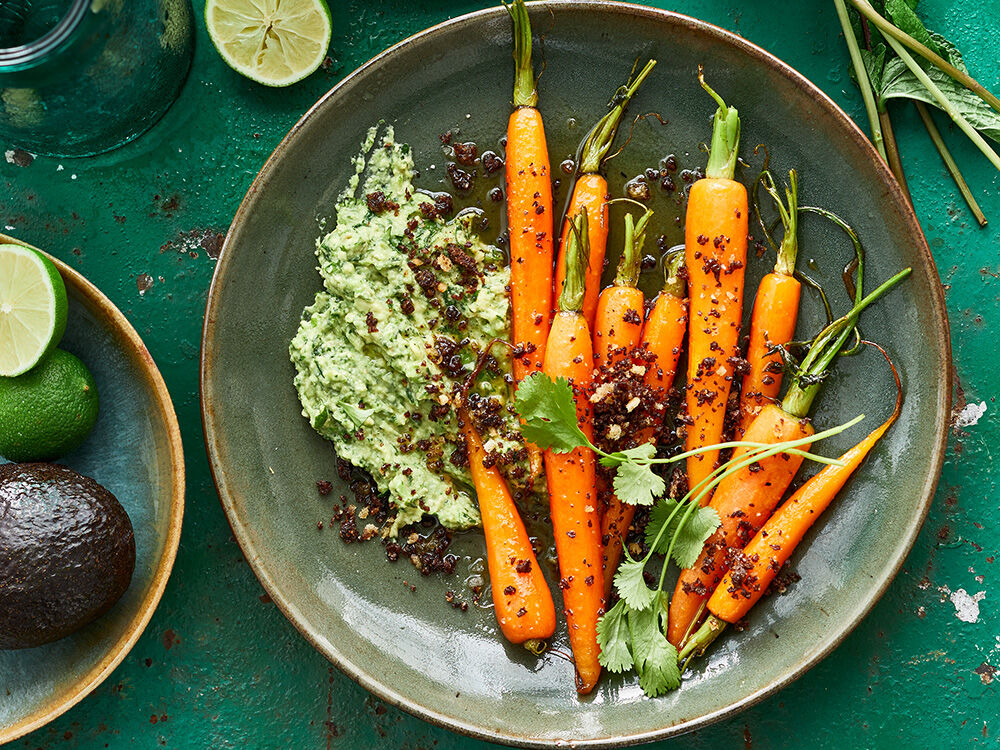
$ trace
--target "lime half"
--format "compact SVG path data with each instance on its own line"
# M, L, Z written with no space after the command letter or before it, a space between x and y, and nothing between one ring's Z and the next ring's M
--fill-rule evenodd
M18 245L0 243L0 376L11 377L27 372L58 344L65 330L67 318L67 298L65 286L57 268L47 257L31 249Z
M208 32L214 45L226 63L239 73L261 84L278 87L295 83L315 71L326 57L332 35L332 22L329 8L324 0L206 0L205 17Z

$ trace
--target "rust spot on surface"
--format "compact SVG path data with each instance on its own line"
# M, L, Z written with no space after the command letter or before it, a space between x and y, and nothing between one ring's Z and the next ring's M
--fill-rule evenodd
M180 639L172 628L168 628L163 634L162 639L163 645L166 650L170 650L175 645L180 644Z

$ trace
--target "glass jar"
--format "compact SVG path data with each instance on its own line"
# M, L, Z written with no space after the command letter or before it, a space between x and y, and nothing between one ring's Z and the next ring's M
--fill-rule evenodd
M32 153L55 156L85 156L104 152L126 143L150 128L165 112L178 95L189 70L193 53L194 35L191 0L0 0L0 147L21 148Z

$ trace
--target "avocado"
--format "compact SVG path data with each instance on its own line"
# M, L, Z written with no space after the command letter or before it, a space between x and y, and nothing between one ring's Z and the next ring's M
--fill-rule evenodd
M134 529L126 512L114 495L95 481L61 465L40 463L0 465L0 649L31 648L63 638L107 612L129 588L135 564Z

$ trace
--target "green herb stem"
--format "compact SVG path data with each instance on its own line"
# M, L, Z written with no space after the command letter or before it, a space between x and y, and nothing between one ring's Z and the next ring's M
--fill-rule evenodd
M794 274L798 250L797 236L798 222L798 196L797 173L794 169L789 171L789 186L785 191L785 202L783 202L772 175L768 170L761 173L757 184L761 184L774 202L784 229L784 233L781 244L777 251L777 255L774 272L790 276ZM756 188L755 191L754 209L758 219L768 235L770 234L762 219L759 204L756 200Z
M653 212L647 208L637 223L629 212L625 216L625 229L623 253L617 269L615 281L615 286L633 287L637 285L641 269L642 254L647 226Z
M962 115L948 98L917 63L899 41L892 36L885 36L886 40L914 75L937 101L939 105L951 118L955 123L973 142L998 170L1000 170L1000 157L971 124Z
M513 56L515 63L515 78L513 94L513 107L536 107L538 102L537 88L531 60L532 44L530 21L527 9L524 0L515 0L510 4L505 6L513 21L513 35L514 47Z
M560 312L580 312L583 307L586 271L589 260L589 239L587 209L584 205L571 219L566 246L564 283L558 300Z
M888 111L883 105L878 114L884 137L888 165L899 183L908 202L912 205L912 200L901 161L901 157Z
M612 100L610 110L595 126L588 135L581 152L581 174L598 173L602 163L612 145L623 114L631 99L656 65L656 60L650 60L635 78L618 90Z
M980 84L967 73L952 65L939 55L891 23L877 12L867 0L850 0L853 6L879 29L894 49L901 43L924 58L987 102L995 110L1000 113L1000 99ZM842 3L842 0L833 0L837 3Z
M914 101L918 113L947 170L956 184L961 194L981 227L987 226L987 220L971 191L952 155L946 145L926 105L919 101Z
M841 24L852 63L862 96L872 133L872 141L882 158L888 162L880 121L874 95L868 73L861 56L860 48L851 25L844 0L833 0Z
M702 87L716 102L718 107L714 116L712 136L705 176L714 179L733 179L737 162L741 128L741 124L737 109L728 105L705 81L702 66L699 65L698 79Z

